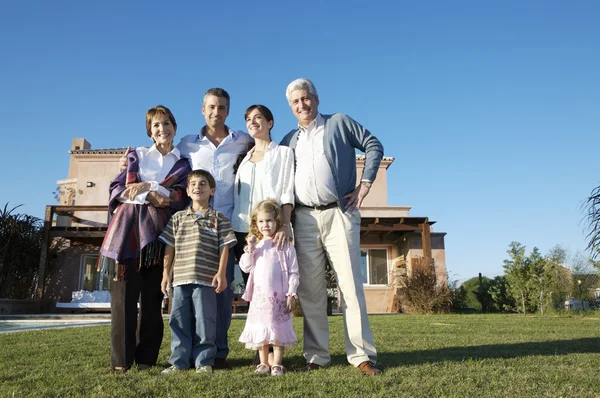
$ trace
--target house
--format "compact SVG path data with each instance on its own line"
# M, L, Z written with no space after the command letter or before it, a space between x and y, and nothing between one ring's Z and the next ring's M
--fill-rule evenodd
M45 280L45 285L39 284L38 295L43 298L43 310L54 311L57 303L71 302L74 293L79 297L82 291L106 291L110 280L96 269L99 248L106 230L108 194L109 184L119 170L118 160L124 152L125 148L105 149L92 149L90 143L83 138L74 138L69 152L70 160L67 178L57 181L60 193L58 206L47 206L45 216L45 239L50 250L43 251L40 261L40 281ZM361 209L361 257L362 273L368 312L373 313L395 312L398 308L394 295L396 288L394 279L397 272L406 272L412 259L419 257L433 258L438 279L446 281L444 232L433 232L432 226L435 222L425 217L412 217L408 206L389 206L387 191L387 170L395 160L391 157L383 157L377 177ZM361 176L365 157L357 154L357 177ZM240 288L241 275L237 275L233 286L235 290Z

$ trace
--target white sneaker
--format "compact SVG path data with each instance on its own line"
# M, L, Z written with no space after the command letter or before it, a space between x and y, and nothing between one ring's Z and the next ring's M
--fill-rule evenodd
M282 366L280 365L273 365L271 369L271 376L282 376L284 375L284 371Z
M256 370L253 372L260 375L270 374L270 369L268 365L266 364L259 364L258 366L257 364Z
M181 369L177 368L177 367L173 365L168 368L167 368L162 371L161 370L161 375L165 375L181 371Z
M208 374L212 374L213 372L213 367L209 365L205 366L200 366L196 367L196 373L199 374L203 373Z

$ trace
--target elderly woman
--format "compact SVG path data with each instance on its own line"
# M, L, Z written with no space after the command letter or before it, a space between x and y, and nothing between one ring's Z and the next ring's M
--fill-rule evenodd
M160 105L146 111L146 124L147 134L154 143L151 147L139 147L127 152L128 166L110 184L109 214L113 215L100 251L104 263L112 264L110 288L111 300L111 368L116 371L127 371L135 362L142 371L156 364L163 335L163 325L161 309L163 295L161 291L164 247L157 239L173 213L184 208L187 200L185 189L187 177L190 171L189 160L180 157L179 151L173 144L177 126L174 116L168 108ZM140 318L138 323L138 300L140 309Z
M246 125L249 133L255 140L255 146L250 150L242 161L237 171L234 188L234 210L231 222L238 242L234 249L238 261L243 253L243 249L246 243L245 239L249 231L250 217L252 211L256 205L266 199L273 199L283 208L283 225L272 240L280 248L289 243L291 232L290 219L294 201L294 155L292 149L277 144L271 140L270 132L274 124L274 119L271 111L265 105L252 105L245 112ZM243 272L244 282L247 283L248 275Z

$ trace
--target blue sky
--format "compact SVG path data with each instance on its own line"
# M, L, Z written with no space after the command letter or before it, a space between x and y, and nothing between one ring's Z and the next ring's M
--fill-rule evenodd
M284 2L280 1L178 2L130 1L4 1L0 21L0 114L5 133L0 204L23 205L18 211L42 217L45 205L52 204L56 181L67 177L71 138L84 137L97 149L148 144L144 123L145 110L159 103L168 106L177 117L179 135L197 132L203 123L201 109L203 93L210 87L224 87L233 96L228 126L244 130L243 111L254 102L267 105L275 115L274 139L279 139L297 124L284 98L285 86L296 77L309 77L317 85L322 113L344 112L357 120L382 140L386 155L397 159L388 171L390 205L412 206L411 215L436 219L435 230L446 232L447 266L451 279L463 280L481 273L491 277L501 274L508 244L513 240L545 252L558 243L574 252L586 248L581 202L599 182L597 154L600 137L600 3L593 1L370 1Z

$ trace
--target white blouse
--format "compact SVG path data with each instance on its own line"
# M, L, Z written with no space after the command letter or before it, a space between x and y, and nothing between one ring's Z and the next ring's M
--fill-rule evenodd
M168 175L175 164L180 158L180 152L178 148L174 147L172 151L163 156L156 148L156 144L151 147L138 147L135 149L139 160L139 168L138 173L141 181L150 183L150 190L138 194L134 200L130 200L125 197L119 197L118 200L123 203L144 204L148 203L146 197L150 191L156 191L167 197L170 195L169 190L159 185Z
M249 216L256 205L262 201L264 197L263 186L263 180L265 177L265 163L264 159L256 163L247 162L240 166L237 173L240 175L240 182L234 186L239 190L238 200L235 201L233 214L232 225L234 231L241 232L249 232ZM241 218L239 215L245 215Z
M266 199L276 200L280 205L289 204L294 205L294 153L291 148L279 145L272 141L265 151L263 160L253 165L260 167L261 171L255 170L252 181L252 175L249 171L253 164L250 161L254 148L248 153L241 163L235 178L234 191L234 210L231 220L234 231L241 232L248 232L252 207Z

